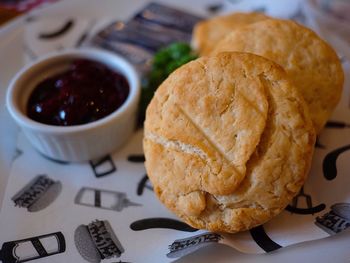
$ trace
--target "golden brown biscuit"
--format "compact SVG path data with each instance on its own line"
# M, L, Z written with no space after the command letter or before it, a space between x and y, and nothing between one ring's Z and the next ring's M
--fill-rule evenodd
M248 52L260 55L276 62L284 68L304 98L309 107L309 111L317 133L321 131L332 112L339 101L342 91L344 75L340 61L337 55L332 48L312 31L292 21L275 19L263 21L237 29L231 33L218 44L214 52L231 51Z
M315 139L315 134L306 104L295 88L290 83L285 72L279 65L262 57L247 53L225 52L212 57L202 57L183 66L171 74L157 90L146 112L145 131L143 144L146 160L146 169L157 196L166 206L193 227L216 231L235 232L249 229L265 222L282 211L297 193L304 182L310 165Z
M221 40L233 30L245 25L264 20L270 18L261 13L233 13L228 15L223 16L219 16L206 20L200 22L196 24L193 30L192 41L193 47L197 50L200 55L207 55L212 52L216 45Z

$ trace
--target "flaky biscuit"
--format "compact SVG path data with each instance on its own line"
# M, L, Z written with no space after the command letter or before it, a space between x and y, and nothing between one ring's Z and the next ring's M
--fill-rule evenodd
M312 31L292 21L271 19L255 23L238 29L232 32L218 44L213 53L225 51L231 51L248 52L263 56L276 62L284 68L304 98L309 107L309 111L317 133L321 131L340 99L344 80L344 75L340 61L335 51Z
M303 184L310 166L315 138L315 134L306 104L295 88L289 81L287 75L281 67L273 62L262 57L247 53L225 52L212 57L202 57L183 66L171 74L158 89L147 109L143 144L146 160L146 169L157 196L168 208L193 227L216 231L235 232L249 229L265 222L282 211L297 193Z
M233 30L245 25L264 20L270 18L261 13L233 13L228 15L222 16L217 16L207 20L202 21L196 24L193 30L192 39L192 45L195 49L200 55L207 55L212 52L216 45L220 41Z

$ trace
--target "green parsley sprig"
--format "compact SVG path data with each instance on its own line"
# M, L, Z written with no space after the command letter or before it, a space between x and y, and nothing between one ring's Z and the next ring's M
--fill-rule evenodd
M139 123L142 124L144 120L145 116L146 109L159 85L175 70L188 62L197 58L197 56L192 50L189 44L185 43L174 43L158 51L154 56L152 64L152 68L144 81L142 87L140 103L139 108Z

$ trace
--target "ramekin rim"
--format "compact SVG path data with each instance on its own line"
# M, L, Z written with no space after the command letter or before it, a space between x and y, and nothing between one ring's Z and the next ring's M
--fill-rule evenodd
M37 60L25 66L19 71L15 75L9 83L6 96L6 107L17 123L19 125L28 129L48 134L71 134L93 129L106 125L117 118L121 116L130 109L131 109L133 104L137 103L141 92L139 76L138 75L135 68L123 57L114 53L100 49L94 48L82 48L78 49L67 49L63 51L55 52L50 53L41 57ZM98 120L86 124L67 126L59 126L44 124L31 119L19 109L14 101L14 91L16 83L33 67L62 56L87 55L86 58L89 58L89 53L97 55L112 56L118 60L117 64L124 68L128 74L122 73L127 79L129 84L129 93L127 98L120 107L108 115ZM96 60L102 63L103 63L103 60Z

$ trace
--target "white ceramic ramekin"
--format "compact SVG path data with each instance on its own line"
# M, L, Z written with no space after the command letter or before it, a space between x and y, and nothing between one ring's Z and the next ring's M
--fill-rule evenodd
M27 66L20 71L16 75L10 83L7 93L6 101L8 110L13 118L36 149L43 154L53 159L64 161L75 162L91 160L113 152L125 143L135 128L138 103L140 95L140 85L138 76L136 72L129 62L119 56L109 52L96 49L81 49L79 50L69 50L48 55ZM58 126L42 124L31 119L26 115L26 107L30 94L39 82L61 71L73 60L80 58L84 58L97 61L124 75L129 83L129 94L126 100L121 107L109 115L99 120L87 124L71 126Z

